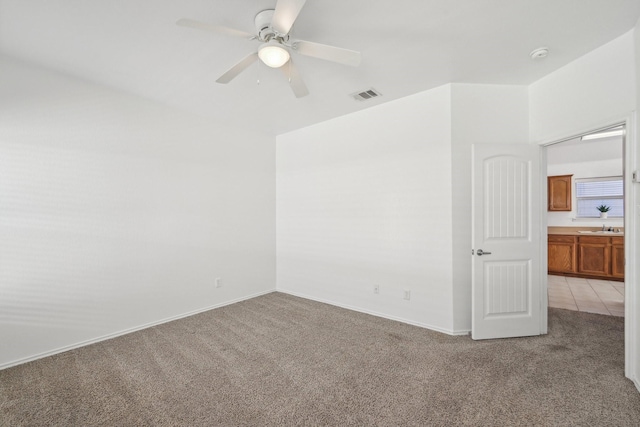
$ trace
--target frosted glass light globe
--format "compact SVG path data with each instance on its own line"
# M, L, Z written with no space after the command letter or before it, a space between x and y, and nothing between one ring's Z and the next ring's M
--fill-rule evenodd
M288 51L282 47L276 42L270 42L262 45L259 49L258 55L261 60L268 66L274 68L278 68L282 66L289 61L290 55Z

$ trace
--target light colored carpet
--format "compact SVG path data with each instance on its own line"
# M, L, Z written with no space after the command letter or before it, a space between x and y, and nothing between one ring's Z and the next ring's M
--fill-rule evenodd
M135 426L190 425L210 426L373 425L449 426L454 425L522 425L637 426L640 422L640 393L623 375L623 318L550 309L550 332L547 336L474 342L469 337L455 337L279 293L271 294L26 364L0 371L0 424L4 426L39 425L80 426L103 425Z

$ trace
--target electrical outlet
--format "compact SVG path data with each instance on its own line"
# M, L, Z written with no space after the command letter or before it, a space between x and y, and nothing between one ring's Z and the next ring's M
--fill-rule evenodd
M373 290L374 294L378 294L380 293L380 289L379 285L375 284Z
M221 277L220 279L219 277L215 279L215 287L218 288L222 287L222 282Z
M409 290L404 290L404 300L410 300L411 298L411 291Z

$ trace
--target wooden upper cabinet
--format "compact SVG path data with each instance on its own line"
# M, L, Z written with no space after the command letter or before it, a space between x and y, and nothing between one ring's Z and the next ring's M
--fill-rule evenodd
M560 176L548 176L548 211L572 211L572 194L571 190L572 186L572 175L564 175Z

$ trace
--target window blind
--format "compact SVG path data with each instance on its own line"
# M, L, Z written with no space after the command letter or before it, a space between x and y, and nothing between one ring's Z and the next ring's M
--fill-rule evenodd
M624 187L622 177L604 177L602 178L577 179L575 183L576 189L577 217L589 218L590 217L599 217L601 213L597 210L597 206L606 205L611 208L607 215L610 217L624 217Z

